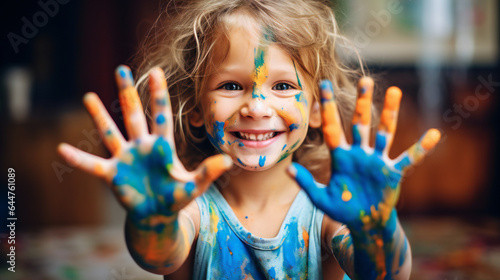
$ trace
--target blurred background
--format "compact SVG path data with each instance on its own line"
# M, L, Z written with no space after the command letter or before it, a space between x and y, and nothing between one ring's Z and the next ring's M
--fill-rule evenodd
M114 68L120 64L130 64L139 51L141 43L160 13L164 4L159 1L119 0L102 1L52 0L3 2L0 10L2 22L1 26L0 107L1 123L0 156L4 182L4 192L0 197L0 224L7 222L9 201L7 193L8 168L15 169L16 273L8 272L9 230L5 225L0 228L0 279L161 279L161 277L146 273L136 266L126 251L123 232L124 213L103 182L92 178L70 166L56 154L56 146L63 141L100 156L109 156L80 100L86 91L96 91L123 132L123 127L114 79ZM421 164L410 170L404 180L398 209L413 250L413 279L500 279L500 148L494 143L500 143L500 79L498 47L499 39L499 3L495 0L332 0L340 27L365 60L380 92L393 85L401 88L404 93L394 145L391 155L395 157L415 142L427 128L436 127L442 131L443 139L435 151Z

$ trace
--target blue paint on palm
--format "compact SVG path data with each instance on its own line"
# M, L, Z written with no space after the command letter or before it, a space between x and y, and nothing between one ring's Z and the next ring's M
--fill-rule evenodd
M331 153L332 163L332 175L328 185L323 188L317 186L308 170L298 164L292 163L297 171L296 180L308 194L315 205L333 219L347 225L351 232L354 242L359 245L354 247L355 267L365 267L360 271L356 269L362 279L375 279L378 274L374 256L369 253L366 246L373 246L377 239L383 242L393 240L393 236L396 231L397 219L396 212L393 207L396 201L387 201L391 196L397 198L399 184L401 179L401 172L395 168L389 167L378 153L368 154L359 146L353 145L350 150L339 148L334 149ZM385 252L385 263L391 263L395 256L393 252ZM381 208L380 203L389 203L389 208ZM386 279L392 279L390 268ZM349 192L351 196L342 196L345 191ZM404 257L396 260L400 263L404 261ZM389 219L381 220L384 215Z
M135 146L128 151L130 154L128 158L132 159L128 162L121 161L117 163L117 172L112 181L120 194L126 196L127 188L133 188L138 193L144 196L142 200L130 210L130 216L133 221L137 222L152 215L161 215L170 216L178 214L172 207L175 203L174 194L174 190L178 188L183 188L187 196L191 196L195 188L194 182L188 182L183 186L179 186L180 183L174 180L170 175L168 171L172 165L172 152L169 144L164 138L159 137L155 142L150 153L146 154L141 153ZM160 226L154 230L160 231L164 228ZM163 197L163 201L158 199L159 196Z

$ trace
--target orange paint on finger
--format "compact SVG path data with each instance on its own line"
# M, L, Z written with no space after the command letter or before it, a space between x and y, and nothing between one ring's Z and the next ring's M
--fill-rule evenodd
M104 177L106 175L105 172L104 168L103 167L100 163L98 163L94 166L94 170L93 173L99 177Z
M137 92L137 90L133 87L130 87L120 90L119 98L125 115L126 115L126 112L131 113L137 110L143 111L142 110L142 104Z
M216 179L232 165L232 160L227 156L220 155L216 155L208 158L204 161L204 164L206 168L206 174L204 180L212 182Z
M352 122L354 124L358 124L369 125L371 118L371 109L373 90L374 83L372 79L368 77L364 77L359 80L358 87L358 99L356 103L356 106Z
M385 98L384 109L397 110L399 109L400 102L402 97L402 93L400 89L397 87L391 87L387 90Z
M441 137L441 133L436 129L429 129L424 136L421 141L421 145L424 150L427 151L431 150L439 141Z
M341 133L342 133L340 121L338 118L336 104L336 103L332 101L323 103L322 119L323 123L323 131L325 142L330 149L334 149L340 145Z

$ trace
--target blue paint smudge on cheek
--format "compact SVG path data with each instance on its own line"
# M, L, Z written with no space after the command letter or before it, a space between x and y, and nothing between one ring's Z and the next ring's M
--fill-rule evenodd
M262 167L264 166L266 158L266 156L260 156L259 159L259 166Z
M213 132L215 137L214 137L219 144L223 144L226 142L223 140L224 134L224 122L222 122L216 121L213 126Z
M238 145L241 147L244 146L244 143L240 142L239 143Z
M285 144L282 149L282 152L284 150L287 145Z
M290 131L294 131L293 130L298 128L298 125L294 123L292 123L289 127Z

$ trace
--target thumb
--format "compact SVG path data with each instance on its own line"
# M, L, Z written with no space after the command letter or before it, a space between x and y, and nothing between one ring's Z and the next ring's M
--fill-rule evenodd
M308 195L313 203L316 205L320 204L320 201L324 199L325 195L324 195L326 188L322 188L318 186L314 179L312 175L306 168L299 164L294 162L289 166L287 168L287 172L299 185Z
M195 179L197 190L200 194L206 190L210 185L214 181L225 172L229 170L232 166L233 162L230 156L221 154L219 155L211 156L203 161L197 169Z

